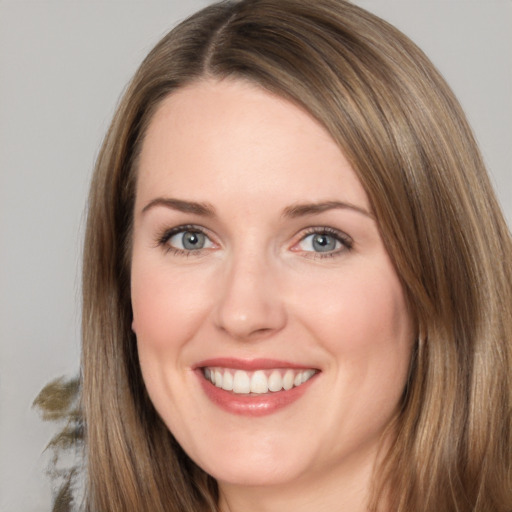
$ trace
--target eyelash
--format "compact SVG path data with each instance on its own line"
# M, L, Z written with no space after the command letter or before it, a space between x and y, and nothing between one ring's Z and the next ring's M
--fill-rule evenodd
M353 242L352 238L343 232L330 227L312 227L306 229L298 243L304 241L308 236L315 235L327 235L333 238L343 246L336 250L323 253L314 251L306 251L308 257L314 259L320 259L331 258L339 256L344 252L352 250L353 246Z
M172 246L167 242L174 236L180 233L188 232L202 234L209 238L205 230L198 226L194 225L181 225L164 231L161 235L157 237L157 245L163 248L166 254L171 253L174 255L187 257L192 256L199 256L204 253L202 249L194 250L183 250Z
M306 257L314 259L322 259L336 257L347 251L353 250L353 239L346 234L340 231L330 227L312 227L306 229L298 242L293 245L296 245L302 242L309 236L317 234L320 235L327 235L333 238L343 246L343 247L336 250L323 253L315 251L304 251L307 255ZM210 238L204 229L195 225L182 225L166 230L157 237L156 245L162 247L166 253L172 253L173 255L189 257L190 256L199 256L204 253L204 249L190 250L184 250L171 246L168 242L174 236L180 233L189 232L202 234L208 238Z

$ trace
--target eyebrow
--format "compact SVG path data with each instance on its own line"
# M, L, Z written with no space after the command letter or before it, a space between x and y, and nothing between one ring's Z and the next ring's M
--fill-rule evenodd
M316 215L329 210L338 209L349 209L373 219L375 218L373 214L365 209L347 202L335 201L325 201L327 202L314 203L298 204L290 206L284 209L283 216L292 218L296 218L309 215Z
M375 215L363 208L346 202L336 201L324 201L326 202L298 204L292 205L285 208L282 215L289 218L297 218L310 215L317 215L329 210L338 209L349 209L373 219ZM152 200L142 209L142 214L153 208L159 206L164 207L185 213L191 213L206 217L215 217L215 208L209 203L189 201L172 198L159 197Z
M142 209L142 214L155 207L160 206L186 213L191 213L207 217L213 217L215 214L215 208L210 204L183 200L172 198L167 198L159 197L152 200Z

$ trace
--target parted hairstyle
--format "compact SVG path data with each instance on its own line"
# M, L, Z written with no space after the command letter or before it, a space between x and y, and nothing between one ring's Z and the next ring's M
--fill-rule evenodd
M200 512L217 510L218 490L215 480L189 459L158 416L147 395L138 362L135 336L131 330L130 269L132 225L138 158L147 128L161 101L177 89L198 80L232 78L246 79L304 108L326 128L349 161L368 195L384 243L403 286L416 329L417 339L410 364L410 374L390 430L395 438L374 472L370 509L402 512L510 512L512 508L511 378L512 306L511 237L496 200L471 131L457 100L433 65L409 39L386 22L344 0L243 0L222 2L206 7L177 26L148 54L124 94L99 154L90 192L83 269L82 405L85 423L87 474L86 509L90 512Z

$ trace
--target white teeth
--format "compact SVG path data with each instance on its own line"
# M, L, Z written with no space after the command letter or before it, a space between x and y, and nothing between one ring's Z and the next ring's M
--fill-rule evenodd
M268 379L268 389L273 392L275 392L280 391L283 387L283 380L281 376L281 373L277 370L273 370Z
M230 391L233 390L233 375L229 372L224 372L223 379L222 389Z
M268 393L268 382L264 372L259 370L252 375L251 380L250 388L252 393Z
M289 369L259 370L252 372L247 372L243 370L236 370L224 368L210 368L206 367L202 369L204 377L217 387L238 394L264 394L270 392L277 392L283 390L287 391L304 383L317 373L315 369L303 370Z
M216 369L214 373L214 383L216 387L218 387L222 388L223 375L220 370Z
M250 380L249 376L246 372L241 370L237 370L234 375L233 384L233 389L234 393L245 394L250 393Z
M314 375L315 375L315 370L311 369L308 369L302 373L302 383L306 382L308 380Z
M294 372L291 370L287 370L284 376L283 381L283 387L285 390L289 390L293 387L294 377Z

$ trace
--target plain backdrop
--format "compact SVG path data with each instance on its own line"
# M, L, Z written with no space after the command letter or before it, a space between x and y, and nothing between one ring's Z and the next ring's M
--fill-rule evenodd
M38 512L51 510L51 488L42 468L46 459L41 455L56 427L42 422L30 404L46 382L61 375L73 376L79 369L80 281L80 257L87 188L93 163L120 94L143 57L167 30L190 13L211 2L203 0L131 1L0 0L0 512ZM357 0L360 5L394 23L420 45L440 69L457 94L473 126L509 223L512 219L512 0Z

